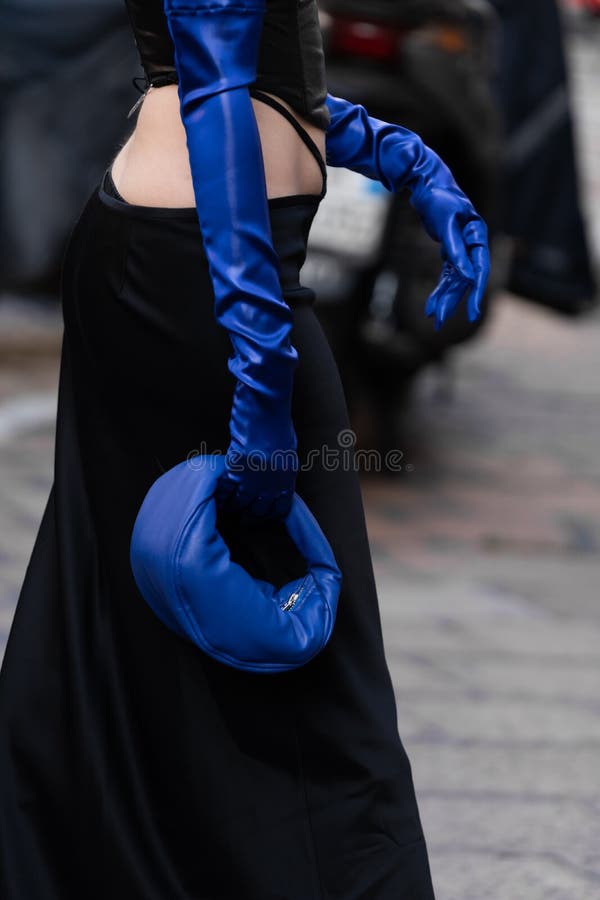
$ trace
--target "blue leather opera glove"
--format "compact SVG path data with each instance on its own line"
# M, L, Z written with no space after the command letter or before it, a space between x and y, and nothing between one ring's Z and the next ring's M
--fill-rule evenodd
M331 121L326 140L327 164L337 167L345 167L379 181L391 192L407 187L411 194L411 204L419 215L428 234L442 245L443 268L439 283L428 299L425 308L425 315L435 317L435 324L438 329L455 310L468 291L467 309L470 322L478 319L489 272L489 256L486 225L455 181L450 171L437 154L425 145L419 136L407 129L370 117L364 107L329 95L327 101Z
M291 417L291 398L297 355L290 341L293 315L282 297L278 273L278 261L272 243L260 139L248 89L256 77L256 66L265 0L163 0L174 48L182 118L186 134L198 215L214 291L216 319L228 332L234 349L228 367L237 380L230 419L231 440L216 496L221 504L233 509L244 509L256 515L283 516L290 510L297 468L296 438Z

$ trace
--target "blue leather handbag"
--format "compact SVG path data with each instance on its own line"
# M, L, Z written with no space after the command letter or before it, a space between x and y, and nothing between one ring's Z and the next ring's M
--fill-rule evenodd
M306 575L277 588L268 582L254 578L241 566L231 560L229 549L217 528L217 505L214 492L225 465L225 458L214 455L186 460L166 472L150 488L139 510L132 533L130 557L133 574L142 596L161 621L172 630L191 641L213 658L235 668L258 673L284 672L304 665L323 649L333 630L341 581L341 575L328 542L311 512L299 496L294 494L291 508L284 521L287 532L306 561Z

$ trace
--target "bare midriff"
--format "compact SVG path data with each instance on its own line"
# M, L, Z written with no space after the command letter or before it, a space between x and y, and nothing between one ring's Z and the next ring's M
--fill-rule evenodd
M112 173L117 190L127 202L138 205L161 207L193 207L195 202L184 128L181 119L178 93L175 84L159 88L151 88L142 103L134 131L113 162ZM320 194L323 178L316 161L291 125L275 110L260 101L252 99L262 146L268 197L273 198L301 194ZM324 156L325 136L323 131L302 119L288 106L289 110L312 137Z

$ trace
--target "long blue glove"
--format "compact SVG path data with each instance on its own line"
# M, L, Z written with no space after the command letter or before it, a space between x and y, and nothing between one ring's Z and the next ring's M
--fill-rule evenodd
M189 158L200 225L214 290L216 319L228 332L234 349L228 367L237 380L230 419L231 440L216 497L222 505L257 515L285 516L291 506L297 467L296 438L291 417L291 398L297 355L290 341L292 314L282 297L278 274L278 261L272 243L260 138L247 86L255 80L258 50L265 5L264 0L163 0L174 48L182 118L186 132Z
M434 318L438 330L455 309L468 291L467 310L470 321L475 321L480 316L481 304L489 273L489 257L486 225L455 181L449 169L435 152L426 146L418 135L405 128L370 117L364 107L329 95L326 102L332 119L325 139L328 165L348 168L380 182L390 191L398 191L406 186L411 193L411 204L418 213L429 236L442 244L443 267L440 281L426 302L425 314Z

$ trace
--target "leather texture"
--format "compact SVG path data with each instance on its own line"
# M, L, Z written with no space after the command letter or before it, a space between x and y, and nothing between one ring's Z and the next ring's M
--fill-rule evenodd
M197 210L214 290L216 319L228 332L234 349L228 367L237 380L230 419L231 441L218 493L221 504L254 515L284 517L291 506L297 468L296 438L291 417L291 399L297 355L290 341L292 314L282 295L278 272L278 260L272 242L260 139L247 85L254 80L264 7L262 0L164 0L167 18L175 49L182 117L185 128Z
M425 315L435 318L436 328L440 328L456 309L466 293L469 320L475 321L479 316L489 273L489 255L486 226L466 195L460 190L449 169L436 153L424 144L421 138L410 130L369 116L364 107L328 94L327 103L330 114L330 122L326 142L326 157L329 165L348 168L379 181L391 192L407 188L411 194L411 203L419 215L429 236L442 244L443 267L440 281L426 302Z
M287 531L307 563L307 574L279 588L253 577L230 558L230 552L216 526L217 508L214 491L225 464L222 456L204 456L180 463L160 477L149 490L138 513L132 535L130 557L133 574L142 596L165 625L220 662L238 669L260 673L277 673L297 668L307 663L325 646L333 630L341 581L341 575L328 542L310 511L296 493L285 521Z
M324 56L316 0L267 0L260 39L256 73L252 85L258 89L275 94L285 101L300 115L318 127L326 129L329 119L326 103L326 85ZM177 82L178 76L175 64L173 41L169 31L162 0L125 0L141 61L149 84L157 86ZM191 1L187 6L191 8L195 5Z

